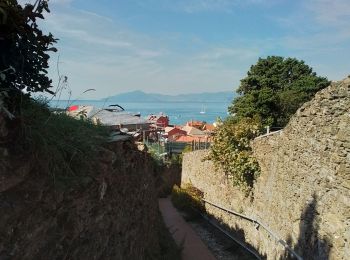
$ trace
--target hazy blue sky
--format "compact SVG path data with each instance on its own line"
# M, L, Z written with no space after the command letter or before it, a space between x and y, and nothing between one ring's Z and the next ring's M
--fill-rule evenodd
M58 45L60 60L59 66L61 74L66 75L74 97L90 87L98 90L93 93L86 93L85 98L103 97L117 93L140 89L146 92L155 92L171 94L209 91L234 90L239 84L239 80L244 77L252 64L256 63L257 59L269 55L279 55L301 59L313 67L318 74L333 80L339 80L350 74L350 0L50 0L51 12L42 25L59 39ZM57 79L56 63L58 55L52 55L50 74L55 83Z

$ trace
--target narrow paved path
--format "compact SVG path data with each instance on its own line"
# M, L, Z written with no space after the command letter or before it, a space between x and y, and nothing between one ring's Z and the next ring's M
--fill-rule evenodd
M177 245L182 245L183 248L182 253L182 260L214 260L216 259L199 237L194 231L189 224L185 222L183 218L174 207L171 202L169 198L160 198L159 201L159 208L163 217L165 224L169 230L173 237Z

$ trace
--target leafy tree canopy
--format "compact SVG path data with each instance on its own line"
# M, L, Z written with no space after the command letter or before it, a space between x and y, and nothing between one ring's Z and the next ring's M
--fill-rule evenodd
M261 117L264 124L276 126L285 126L288 122L290 118L303 103L310 100L316 92L328 86L329 82L327 78L318 76L313 72L312 68L307 65L302 61L292 58L285 58L277 56L269 56L266 58L259 58L257 64L252 65L245 78L241 80L241 83L237 91L241 95L235 99L229 109L230 113L235 115L238 119L246 117L252 117L256 115Z
M329 81L326 78L317 76L307 64L294 58L286 58L275 56L270 56L264 59L260 58L257 63L251 67L245 78L241 80L241 83L237 91L240 95L233 102L229 109L232 116L225 120L221 126L216 129L214 138L208 158L214 161L214 165L222 169L232 180L233 185L240 187L244 191L249 192L253 185L254 181L261 171L258 163L252 152L250 141L260 134L264 125L275 126L285 126L288 122L290 118L303 103L311 99L315 93L329 85Z
M18 4L17 0L0 0L0 90L6 90L12 93L20 92L24 90L28 92L45 92L54 93L50 90L52 81L47 76L47 72L49 56L48 52L57 50L51 46L56 42L51 33L47 35L40 30L37 23L38 19L44 19L43 12L49 12L47 1L43 0L38 0L33 4L28 4L23 7Z

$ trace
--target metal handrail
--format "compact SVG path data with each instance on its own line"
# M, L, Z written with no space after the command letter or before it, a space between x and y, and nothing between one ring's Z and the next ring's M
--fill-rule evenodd
M249 221L253 223L257 229L258 231L259 226L263 227L269 234L273 236L275 240L279 243L285 248L294 256L299 260L303 260L303 258L296 253L287 243L287 242L282 239L281 239L272 231L265 225L256 219L250 217L234 211L215 204L207 200L203 199L202 200L202 201L211 205L226 212L242 218Z
M255 139L259 139L263 137L265 137L279 133L281 134L283 130L282 128L281 130L279 130L267 133L256 137Z
M254 251L248 247L243 243L234 237L221 227L212 221L205 215L198 211L199 214L209 223L222 232L231 239L241 246L246 250L256 257L257 259L261 260L261 257Z

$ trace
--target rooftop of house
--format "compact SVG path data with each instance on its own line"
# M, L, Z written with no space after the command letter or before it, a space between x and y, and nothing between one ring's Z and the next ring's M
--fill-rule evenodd
M128 112L122 111L111 111L104 109L99 108L92 106L75 106L73 110L68 110L68 115L75 117L79 117L82 116L91 119L95 121L99 121L101 124L109 126L124 125L133 125L150 124L151 122L147 120Z
M192 141L199 142L210 142L210 137L205 137L207 136L202 137L196 136L180 136L178 137L173 141L178 142L194 142Z
M161 113L161 114L156 115L152 114L147 116L147 118L148 120L155 121L161 118L168 118L168 116Z
M187 135L194 136L205 136L206 134L206 133L200 130L195 127L190 126L186 125L187 126L182 127L182 131L183 130L187 132Z
M171 127L169 126L164 128L165 133L167 133L174 129L175 129L175 127Z
M215 127L213 124L206 124L203 126L203 130L210 131L214 131Z
M201 121L196 121L192 120L190 122L189 120L186 124L187 126L198 127L196 128L200 127L205 123Z
M180 128L182 127L176 127L178 126L172 127L168 126L164 128L165 133L168 133L174 130L185 131Z

